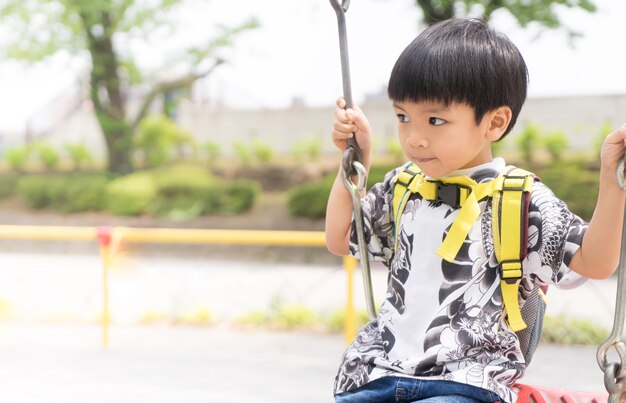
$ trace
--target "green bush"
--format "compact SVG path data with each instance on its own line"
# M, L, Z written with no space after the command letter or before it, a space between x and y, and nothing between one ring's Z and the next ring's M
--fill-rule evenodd
M202 215L225 214L238 214L250 210L261 193L261 187L257 182L248 180L236 180L234 181L221 181L213 183L205 189L202 197L203 203Z
M312 161L318 161L321 154L322 144L319 139L315 139L310 141L300 141L295 144L293 148L293 155L297 160L301 160L305 158L305 157Z
M497 156L499 156L504 148L505 148L505 143L508 138L508 136L503 139L491 143L491 147L492 155Z
M337 310L331 313L329 317L325 321L326 328L334 332L343 332L345 328L346 316L347 316L345 307L344 309ZM357 328L360 328L370 321L366 310L359 310L355 312L355 324Z
M546 136L544 139L544 144L554 163L562 160L563 153L568 149L569 143L568 137L562 132L556 132Z
M596 136L594 136L593 143L594 155L593 157L599 160L602 147L605 139L613 130L613 128L610 122L607 121L602 124Z
M23 171L25 167L29 160L32 149L28 146L22 146L9 149L5 152L5 158L10 168L16 171Z
M85 145L81 144L65 143L64 147L67 154L73 163L74 165L74 169L79 170L83 168L90 162L94 159L89 149Z
M288 192L287 199L287 206L291 215L316 219L323 218L326 212L326 207L334 179L336 175L331 175L324 179L311 184L305 184L294 188Z
M309 328L314 326L318 321L317 317L314 312L304 305L297 304L295 305L284 305L279 307L275 313L273 319L276 326L282 329L292 330L302 328Z
M393 157L394 163L401 164L406 158L403 150L399 142L396 138L390 138L387 142L387 150L389 154Z
M0 175L0 200L11 196L15 193L17 188L18 176L9 173L5 173Z
M255 182L243 180L231 181L222 181L211 176L206 169L196 165L184 164L164 167L149 171L138 172L118 179L110 183L107 189L107 210L119 215L136 215L144 213L166 217L174 220L181 221L208 214L232 214L244 212L252 207L260 191L259 185Z
M287 195L287 205L290 215L315 219L319 219L325 217L328 198L336 175L333 174L317 182L294 187ZM375 184L382 181L385 175L396 167L391 165L373 165L368 174L366 187L368 189Z
M35 150L38 158L44 166L48 169L53 169L57 168L59 163L60 159L59 153L51 146L44 143L40 143L35 146Z
M215 142L209 141L202 146L202 147L206 154L209 164L213 164L219 158L221 154L221 150L220 145Z
M118 178L112 181L107 185L105 201L106 210L116 215L129 216L142 214L157 194L157 187L152 174L145 172L138 172Z
M187 165L179 165L170 168L154 171L157 188L157 195L150 211L159 215L163 215L176 219L186 219L203 214L235 214L245 212L251 208L260 192L260 186L255 182L246 180L224 181L219 181L211 176L206 170L199 166Z
M252 151L254 156L258 161L263 162L269 162L273 160L275 155L273 150L270 146L263 143L257 140L252 143Z
M76 175L70 176L42 175L40 176L27 176L19 178L17 186L17 193L27 206L34 209L49 209L66 213L73 213L89 211L98 211L103 209L105 188L108 181L107 177L100 175Z
M222 181L212 177L203 167L191 165L179 165L170 167L138 172L112 180L104 175L85 174L61 175L44 175L16 177L11 175L0 176L0 197L13 193L12 189L16 189L17 194L30 209L49 209L67 213L106 210L117 215L139 215L145 213L167 217L177 221L190 219L203 214L235 214L245 212L251 208L260 193L260 187L258 183L246 180Z
M543 138L540 128L534 124L528 124L518 136L516 139L516 143L519 151L520 152L525 163L529 165L533 164L535 157L536 151L541 147Z
M103 175L86 175L80 176L67 177L64 187L64 198L63 205L54 207L55 210L70 213L75 213L89 211L100 211L104 209L105 205L105 191L109 178Z
M64 183L61 177L47 176L27 176L19 179L17 188L17 192L19 196L28 207L34 209L42 209L52 207L61 196Z
M209 173L206 169L198 165L188 164L181 164L157 169L150 172L153 176L160 195L167 196L190 192L198 194L208 186L216 181Z
M373 165L370 170L368 174L368 178L366 186L368 190L373 186L378 183L383 181L386 174L398 166L404 163L404 161L401 161L400 164L394 165Z
M178 221L190 219L200 215L204 209L204 196L207 190L215 181L204 168L196 165L178 165L152 171L157 189L157 193L154 199L150 204L148 211L152 214L161 216L165 216Z
M267 313L260 311L254 311L241 317L236 320L238 324L246 326L267 327L288 330L295 330L310 329L314 327L318 327L319 317L309 308L301 304L287 304L277 300L272 305Z
M598 195L599 175L597 171L587 170L585 161L574 161L561 162L542 169L535 172L546 185L553 191L555 195L566 203L571 211L578 215L585 220L590 220L594 210Z
M220 204L218 211L222 213L235 214L241 213L251 209L257 197L261 192L260 184L247 180L235 180L237 181L226 182L221 185L221 190L222 194L219 198ZM209 196L210 201L213 196Z
M237 318L235 321L237 324L245 326L261 327L269 325L271 318L265 313L261 311L254 311Z
M161 115L157 116L150 116L143 119L134 138L134 146L136 150L140 152L143 162L143 166L147 168L151 168L159 166L171 160L174 150L179 147L186 146L193 146L193 140L191 135L180 128L170 119L164 116Z
M239 142L235 142L233 145L234 150L237 157L239 159L241 164L245 166L249 165L251 161L251 152L249 148L243 143Z
M562 316L551 317L547 315L544 319L544 323L541 338L541 342L549 343L570 344L593 345L598 345L607 338L609 334L608 330L590 321L581 319L569 319Z

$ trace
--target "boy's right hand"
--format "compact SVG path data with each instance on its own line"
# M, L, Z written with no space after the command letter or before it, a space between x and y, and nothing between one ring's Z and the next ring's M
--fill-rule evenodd
M371 163L371 149L372 137L370 124L360 108L356 105L351 109L345 109L346 104L344 98L341 97L337 99L335 113L335 122L333 123L331 135L334 144L342 151L348 149L348 139L354 137L362 152L363 158L362 162L365 168L369 170Z

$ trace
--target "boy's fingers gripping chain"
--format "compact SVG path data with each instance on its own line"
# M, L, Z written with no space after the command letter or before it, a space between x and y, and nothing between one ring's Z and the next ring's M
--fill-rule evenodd
M626 189L626 164L625 166L626 158L626 122L616 131L619 137L622 141L624 148L625 148L624 155L618 165L616 172L617 180L618 184L622 189Z
M622 159L619 163L617 167L616 174L618 184L622 189L626 189L626 167L624 163L624 159Z

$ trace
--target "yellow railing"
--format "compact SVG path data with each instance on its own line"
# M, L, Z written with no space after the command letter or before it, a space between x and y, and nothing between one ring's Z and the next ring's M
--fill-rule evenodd
M108 271L122 242L143 243L229 244L234 245L303 246L321 247L325 245L323 232L313 231L284 231L238 230L181 229L159 228L105 227L36 226L20 226L9 225L0 227L0 239L61 240L91 240L99 242L102 261L102 284L103 296L101 322L103 347L107 348L109 341L109 329L110 315L108 295ZM353 278L356 265L356 259L350 257L346 257L343 264L347 274L347 287L346 318L344 329L344 333L347 343L354 338L356 327L355 312L353 304Z

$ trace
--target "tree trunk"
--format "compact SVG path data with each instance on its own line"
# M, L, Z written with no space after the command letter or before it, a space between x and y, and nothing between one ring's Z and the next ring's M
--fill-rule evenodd
M108 154L108 171L121 174L131 172L133 168L131 159L132 145L132 131L126 119L125 104L122 94L116 54L113 47L112 36L113 32L111 18L108 12L104 12L95 18L85 15L83 17L86 28L89 49L92 60L92 65L90 81L91 85L91 98L100 127L104 136ZM97 24L89 24L93 20Z
M111 117L102 115L99 111L95 111L107 146L107 171L118 174L126 174L132 172L133 168L131 159L132 143L132 133L130 129L127 125L111 124Z

